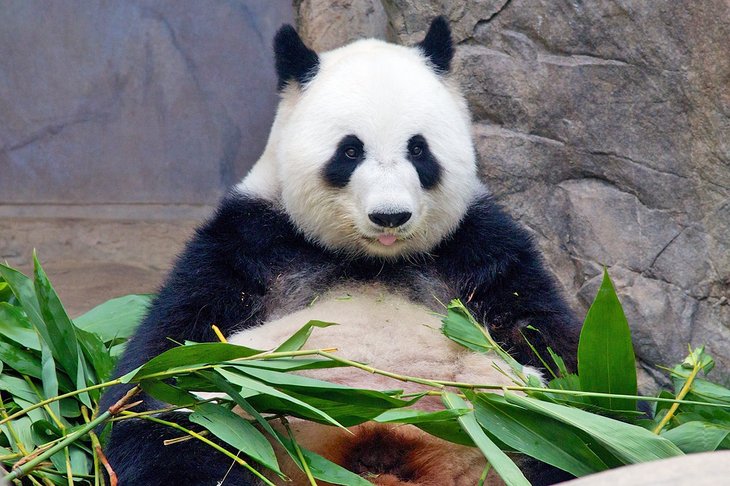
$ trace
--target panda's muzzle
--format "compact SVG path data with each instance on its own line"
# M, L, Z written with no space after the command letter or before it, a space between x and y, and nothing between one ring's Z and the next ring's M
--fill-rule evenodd
M401 226L407 222L411 218L412 214L411 212L399 212L395 213L370 213L368 216L370 220L377 225L387 228L393 228Z

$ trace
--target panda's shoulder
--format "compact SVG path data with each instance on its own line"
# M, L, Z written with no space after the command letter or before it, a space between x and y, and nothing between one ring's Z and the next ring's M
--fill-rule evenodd
M225 275L240 276L244 275L263 284L267 274L281 266L302 259L317 259L317 251L295 228L287 216L276 204L264 199L252 197L234 192L224 197L212 217L198 228L178 258L171 277L180 281L197 280L204 278L220 278Z
M521 259L536 254L535 246L531 236L524 227L517 223L491 195L484 195L475 199L469 207L459 227L439 245L436 251L444 260L453 259L473 263L506 259L511 260Z

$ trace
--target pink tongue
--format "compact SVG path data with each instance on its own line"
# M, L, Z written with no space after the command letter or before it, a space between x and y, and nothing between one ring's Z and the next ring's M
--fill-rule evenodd
M395 243L396 239L397 239L395 235L389 234L383 234L378 237L379 242L385 246L389 246Z

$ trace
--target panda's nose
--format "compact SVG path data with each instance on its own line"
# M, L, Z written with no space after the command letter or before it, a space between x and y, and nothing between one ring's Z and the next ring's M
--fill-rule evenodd
M398 212L396 213L370 213L369 218L372 222L380 226L387 227L397 227L402 225L408 221L412 217L412 212Z

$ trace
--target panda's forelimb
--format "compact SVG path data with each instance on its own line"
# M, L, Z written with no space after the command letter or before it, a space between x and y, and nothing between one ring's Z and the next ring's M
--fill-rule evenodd
M533 351L546 357L549 346L563 357L570 369L575 370L577 343L580 325L561 293L555 280L547 270L529 234L509 217L490 197L486 196L472 204L459 229L436 250L435 266L473 314L477 321L487 326L495 339L521 363L540 367L544 366ZM522 333L523 329L537 329L531 335L531 346L527 344Z

